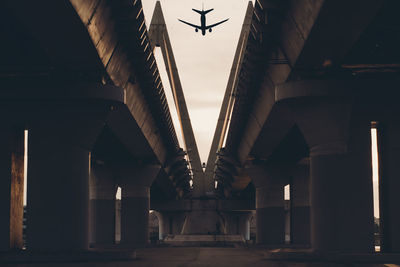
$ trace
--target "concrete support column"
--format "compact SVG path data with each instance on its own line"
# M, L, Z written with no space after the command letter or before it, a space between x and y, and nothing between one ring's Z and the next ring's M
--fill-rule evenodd
M382 252L400 252L400 213L398 204L400 203L400 195L399 193L400 183L400 121L396 118L388 119L379 122L378 129L379 138L378 141L380 162L379 160L380 174L380 197L381 199L380 208L382 232Z
M326 154L327 149L322 146L320 147L326 152L322 154L315 151L310 156L311 192L311 238L313 248L317 250L346 251L352 251L369 252L373 251L373 213L371 155L370 132L370 122L366 121L361 125L357 122L352 122L353 131L350 136L347 153L339 154Z
M159 220L159 239L162 240L168 235L177 235L182 234L182 230L185 222L186 216L184 212L157 212L157 216Z
M289 181L288 176L286 172L287 168L275 166L252 165L247 167L246 171L252 180L256 188L256 228L257 226L256 241L259 244L264 244L272 246L280 246L284 244L285 232L285 218L284 195L284 187Z
M310 211L309 188L309 165L307 164L296 165L292 173L291 194L291 240L293 245L298 246L310 246Z
M297 105L293 104L294 113L297 122L310 148L310 190L311 212L311 242L314 250L324 251L373 252L373 214L370 122L357 107L351 104L350 100L338 98L325 98L315 101L303 102Z
M157 176L160 170L160 165L131 165L121 165L119 168L119 174L121 178L120 184L122 189L121 208L121 244L128 245L144 245L148 243L149 235L149 219L150 197L150 186Z
M6 251L10 249L21 249L23 245L23 236L22 229L23 220L24 164L24 133L23 129L12 129L12 127L4 127L4 124L0 132L0 166L0 251Z
M284 244L285 228L285 219L283 185L280 183L270 183L268 186L256 188L256 204L257 222L256 220L257 228L256 241L258 244L275 245L279 246Z
M224 211L223 216L225 220L225 230L224 234L233 235L242 235L245 240L250 240L250 220L252 213L249 211L233 211L231 212L225 212Z
M115 227L116 205L116 191L117 187L115 183L113 175L109 169L104 165L99 165L92 165L90 179L90 233L91 237L90 242L93 246L111 245L115 243Z
M122 188L121 211L121 243L126 244L133 244L142 245L148 243L149 235L149 219L150 197L150 188L142 186L126 186Z
M34 122L29 130L28 169L28 214L27 218L28 248L32 250L69 250L84 250L88 248L89 226L88 218L89 210L89 184L90 150L104 124L94 113L74 109L67 112L53 112L39 122Z

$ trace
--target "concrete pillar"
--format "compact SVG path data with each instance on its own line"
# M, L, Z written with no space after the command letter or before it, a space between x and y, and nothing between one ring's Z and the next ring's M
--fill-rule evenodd
M4 127L4 124L0 132L0 177L0 251L6 251L10 249L21 249L23 246L23 237L22 233L23 215L24 161L24 133L23 129L13 129L10 127Z
M381 250L384 252L400 252L400 212L398 204L400 203L400 195L399 193L400 183L400 121L396 118L388 119L379 122L378 129L378 138L379 155L380 159L379 163L380 171L380 198L381 200L380 207L382 234L382 246Z
M265 187L260 187L256 188L256 198L257 226L257 230L256 241L258 244L275 245L284 245L285 227L285 217L284 204L283 185L279 183L275 184L271 184Z
M97 116L95 112L78 111L75 107L68 112L57 112L57 110L48 114L38 122L34 122L29 130L28 157L28 213L27 219L28 249L33 250L69 250L84 250L88 248L89 186L90 150L104 124Z
M220 214L216 212L217 206L217 202L213 199L195 199L191 204L191 211L187 213L186 221L182 230L182 234L186 235L189 234L216 234L219 226L222 230L223 222L222 218Z
M310 246L310 211L309 188L309 165L307 164L296 165L292 173L291 194L291 243L296 246Z
M149 233L149 210L150 204L149 200L150 196L150 188L142 186L126 186L122 188L121 211L121 243L128 244L135 244L142 245L148 243Z
M284 244L285 232L284 186L288 183L288 177L286 171L287 168L276 166L272 166L252 165L247 168L247 172L256 187L256 223L257 227L256 242L259 244L263 244L271 246L281 246Z
M90 185L90 233L91 237L90 244L96 247L106 245L111 245L115 243L115 227L116 205L116 193L117 187L115 183L113 175L104 164L100 165L96 164L91 166Z
M115 205L115 243L118 244L121 242L121 199L117 199Z
M128 245L144 245L148 243L149 235L149 219L150 197L150 186L157 176L160 170L160 165L140 165L138 166L120 166L119 171L121 178L120 184L122 189L121 208L121 244Z
M159 239L162 240L168 235L177 235L182 234L182 230L186 219L186 214L183 212L156 212L157 216L159 220Z
M224 211L223 216L225 220L225 230L224 234L231 235L242 235L245 240L250 240L250 219L252 215L251 211L233 211L231 212L225 212Z
M371 149L370 134L370 121L348 100L333 97L310 100L292 106L296 120L310 148L310 190L311 212L311 242L314 250L324 251L373 252L373 212L372 189Z

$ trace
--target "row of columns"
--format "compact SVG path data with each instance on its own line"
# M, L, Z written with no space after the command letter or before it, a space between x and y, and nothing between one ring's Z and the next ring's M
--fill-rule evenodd
M104 120L110 109L107 105L96 108L81 107L77 105L53 109L51 113L43 111L40 118L32 121L29 126L27 201L27 249L31 251L72 251L87 250L89 246L89 237L97 245L113 245L115 240L115 195L116 191L115 176L119 177L118 183L122 186L121 244L145 244L148 240L149 189L161 167L156 165L140 165L129 162L118 167L118 175L113 174L103 166L91 168L91 152L97 137L104 127ZM23 174L24 129L11 126L2 127L0 138L1 147L0 154L0 251L22 248ZM89 186L89 176L93 174Z
M309 175L308 166L302 164L290 169L286 166L271 166L268 168L264 166L254 165L248 168L247 171L256 187L256 224L257 228L256 239L257 243L275 247L283 246L285 243L285 234L290 234L290 244L297 246L302 246L306 247L310 245L310 219L309 182ZM285 200L284 189L286 185L290 185L290 200Z
M250 221L253 214L251 211L222 211L218 212L214 210L212 211L206 211L200 214L204 217L198 220L201 222L207 221L209 226L208 231L209 234L226 235L242 235L245 240L250 240ZM159 239L163 240L169 235L200 234L198 233L187 230L188 218L190 219L190 212L184 212L180 211L172 212L163 211L161 212L155 212L159 222ZM198 230L203 228L197 227L197 231ZM206 235L206 232L201 233Z
M356 98L336 95L304 98L298 101L283 101L281 105L289 110L294 122L300 130L309 148L308 165L280 166L276 164L248 166L248 173L256 186L257 230L257 242L270 245L282 245L284 236L283 186L290 183L292 187L291 222L292 244L308 244L316 251L374 252L374 232L371 145L371 121L378 121L378 135L380 179L380 209L382 233L382 252L400 252L400 216L398 210L400 179L400 140L400 122L397 115L400 111L385 100L381 102L360 98L366 102L353 100ZM310 92L315 89L330 88L329 82L302 81L299 87L294 83L285 87L285 94L291 90L298 95L306 88ZM343 88L351 92L361 86L353 84L333 89L343 92ZM368 82L362 84L368 87Z
M257 172L250 173L257 187L257 242L273 245L283 244L284 221L283 196L283 186L292 179L293 200L291 213L292 229L292 242L307 244L309 239L312 249L320 251L349 251L370 252L374 251L373 230L373 213L371 163L371 148L370 121L353 113L350 119L347 104L320 101L315 103L309 103L302 105L292 106L299 126L309 146L309 166L298 168L292 173L288 173L288 167L270 166L259 166ZM306 185L309 174L309 186ZM307 195L309 193L310 205Z

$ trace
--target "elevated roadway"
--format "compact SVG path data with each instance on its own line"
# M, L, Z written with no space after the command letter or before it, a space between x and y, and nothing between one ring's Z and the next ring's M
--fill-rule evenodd
M28 150L27 245L28 250L55 251L87 250L90 246L115 244L115 197L118 187L122 187L121 243L127 245L148 243L148 216L151 191L157 192L153 196L160 199L176 199L190 193L189 173L180 173L175 170L187 168L184 152L179 147L157 66L149 41L142 8L141 1L90 1L5 1L1 3L1 37L0 87L1 117L3 128L1 135L2 153L0 166L2 179L0 234L1 238L0 250L5 250L22 248L22 215L24 130L28 130Z
M396 198L391 188L397 184L396 179L398 172L393 163L397 157L393 151L399 142L392 139L397 130L397 121L393 116L399 113L396 102L399 84L400 56L397 47L399 43L399 24L393 11L399 7L397 1L286 1L256 0L253 19L236 91L232 96L234 104L226 137L226 143L219 161L227 169L233 166L243 175L231 175L219 180L222 190L231 190L234 180L250 181L256 190L257 228L257 242L270 246L284 246L285 239L284 187L290 184L291 210L291 245L310 246L315 251L359 251L370 253L374 252L371 147L371 128L377 128L379 134L380 172L380 211L382 231L382 252L398 252L399 236L394 227L399 217L393 214L393 208ZM230 158L231 164L224 163L224 156Z

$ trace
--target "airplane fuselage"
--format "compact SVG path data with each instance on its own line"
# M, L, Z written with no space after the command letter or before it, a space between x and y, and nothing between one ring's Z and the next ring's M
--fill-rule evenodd
M201 19L201 27L202 35L204 36L206 33L206 18L205 14L201 14L200 21Z
M202 9L201 11L196 9L191 9L194 11L199 14L200 14L200 20L201 24L199 25L195 25L185 21L178 19L179 21L192 27L195 28L195 32L198 32L200 29L203 36L206 35L206 31L209 30L209 32L212 32L212 28L227 21L230 19L226 19L217 23L212 24L207 26L206 23L206 14L212 11L213 9L206 10Z

